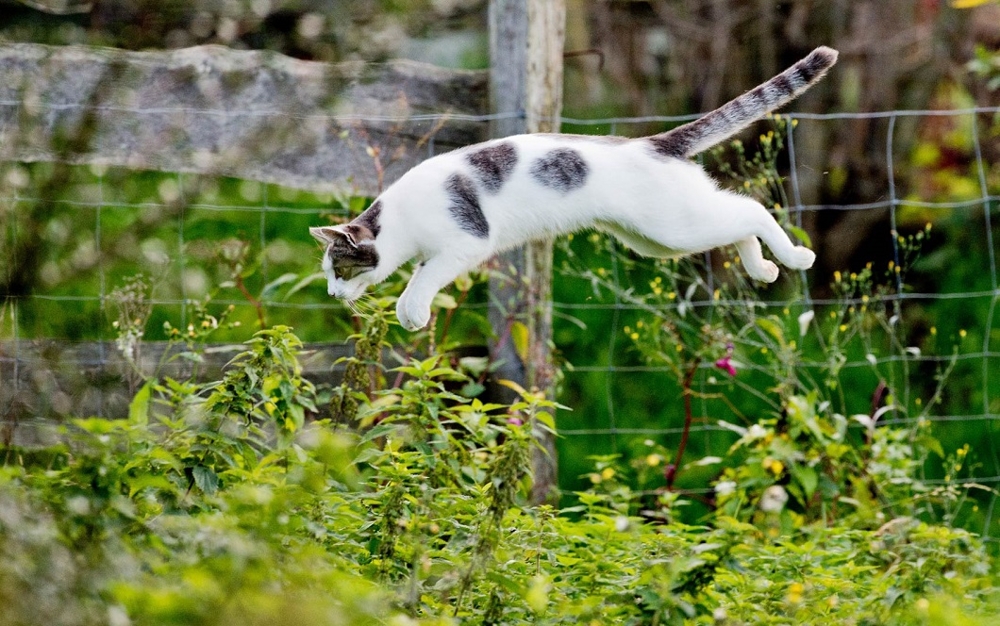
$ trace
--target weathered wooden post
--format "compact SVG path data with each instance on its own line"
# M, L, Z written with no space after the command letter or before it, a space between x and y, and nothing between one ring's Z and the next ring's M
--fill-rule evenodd
M494 112L524 112L522 117L495 120L490 133L495 137L530 132L558 132L562 101L563 49L565 34L565 0L491 0L489 10L491 66L490 74L491 106ZM551 279L552 241L548 238L502 255L490 286L490 318L496 337L491 348L494 359L502 363L497 376L517 382L527 389L537 389L551 397L553 380L550 351L551 335ZM535 450L533 458L534 484L532 499L536 502L552 501L557 495L556 459L554 441L550 435L539 434L540 448Z

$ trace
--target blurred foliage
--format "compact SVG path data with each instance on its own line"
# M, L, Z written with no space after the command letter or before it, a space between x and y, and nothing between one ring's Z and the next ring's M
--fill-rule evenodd
M58 45L79 44L108 46L130 50L183 47L208 44L219 44L241 49L261 49L276 50L297 58L330 62L364 59L368 61L382 61L398 56L411 48L430 47L432 38L464 27L479 26L486 0L368 0L361 2L338 0L286 0L271 2L244 0L217 2L213 0L106 0L73 3L69 0L37 0L20 4L14 0L0 0L0 12L5 18L0 24L0 43L30 42ZM62 14L44 8L74 3L78 11ZM484 45L484 39L471 44L469 53L456 60L473 61L477 56L472 50Z
M695 525L655 523L683 502L667 491L655 502L629 488L614 458L597 460L590 488L578 494L578 505L561 510L529 505L532 430L551 428L550 403L523 390L512 405L486 404L451 390L470 380L470 374L440 351L383 373L398 380L360 397L355 428L298 418L313 412L323 393L298 379L301 342L285 327L258 331L221 380L206 382L149 377L134 398L127 420L78 419L64 426L64 443L49 449L4 449L0 477L0 624L260 623L363 624L553 624L872 623L927 624L943 613L971 624L990 624L1000 610L993 574L981 542L968 532L907 516L894 517L875 527L859 517L821 520L793 514L786 524L784 503L747 505L759 514L749 516L722 506ZM389 312L378 306L364 316L357 342L384 325ZM919 481L906 464L892 477L872 475L877 487L888 487L898 477ZM755 487L741 483L728 495L752 499Z

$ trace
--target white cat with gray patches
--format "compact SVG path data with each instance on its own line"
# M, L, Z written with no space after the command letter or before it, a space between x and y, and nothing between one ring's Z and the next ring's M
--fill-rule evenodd
M785 104L819 81L837 59L837 51L821 46L799 62L768 81L697 120L664 133L638 139L552 134L519 135L480 143L428 159L410 170L378 197L366 211L346 225L310 228L311 234L326 247L322 262L330 295L352 302L412 258L420 261L397 304L397 319L410 331L427 325L434 295L460 275L502 251L535 239L592 228L610 233L641 255L664 258L683 256L734 243L750 277L769 283L778 277L778 267L762 255L761 239L781 264L793 269L811 268L816 255L809 249L795 245L762 204L736 192L723 190L689 158L725 140L769 112Z

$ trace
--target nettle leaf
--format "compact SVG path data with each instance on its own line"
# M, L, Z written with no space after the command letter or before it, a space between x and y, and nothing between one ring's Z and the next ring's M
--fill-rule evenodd
M782 327L772 319L763 317L756 320L758 327L771 336L781 345L785 345L784 333Z
M805 501L810 500L819 483L819 477L815 468L808 466L798 465L794 465L789 469L793 477L801 487L804 493Z
M797 226L792 225L788 225L787 228L792 234L802 242L804 246L811 249L812 245L811 239L806 230Z
M545 411L539 411L534 416L535 420L544 427L549 432L556 433L556 428L554 416L552 414Z
M288 407L289 419L286 419L284 425L287 430L293 433L296 432L302 428L305 422L304 408L296 403Z
M465 384L460 391L461 395L467 398L473 398L482 394L485 390L485 386L477 382L473 381Z
M432 303L433 307L449 310L457 308L458 304L455 298L449 294L441 292L434 296Z
M522 362L527 363L529 359L529 343L530 335L528 327L523 322L515 322L511 325L510 332L510 336L517 353Z
M153 386L153 382L147 382L138 391L129 406L129 422L133 424L144 425L148 425L148 417L150 400Z
M195 483L200 490L207 495L213 495L218 491L219 483L219 478L215 471L210 468L198 465L192 469L192 473Z
M362 436L361 441L364 442L369 442L384 436L389 435L397 431L401 428L399 425L391 423L383 423L375 426Z
M467 380L467 376L449 367L439 367L428 372L428 376L432 378L439 378L447 380Z

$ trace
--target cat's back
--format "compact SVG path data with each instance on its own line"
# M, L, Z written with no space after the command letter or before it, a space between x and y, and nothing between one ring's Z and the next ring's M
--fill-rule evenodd
M505 192L521 195L548 191L549 195L564 196L575 191L597 192L614 181L622 183L631 178L660 172L665 167L683 161L661 157L644 139L632 139L616 136L599 136L539 133L519 135L493 140L458 150L450 154L450 167L460 168L473 178L488 196Z
M386 220L399 221L411 235L419 237L433 232L446 233L456 228L478 237L489 238L499 245L507 245L527 236L568 232L635 210L636 200L661 199L680 186L690 186L701 170L690 161L659 155L646 139L564 134L524 134L493 140L458 149L425 161L410 170L384 194Z

